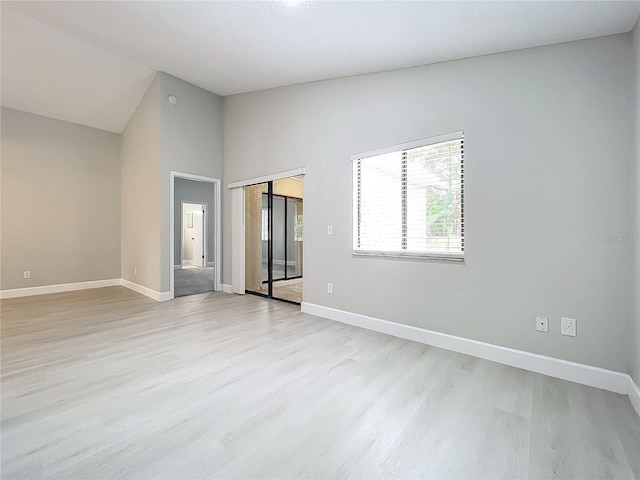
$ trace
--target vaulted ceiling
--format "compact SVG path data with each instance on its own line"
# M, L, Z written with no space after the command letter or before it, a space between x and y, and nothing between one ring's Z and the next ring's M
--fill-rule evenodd
M4 106L121 133L157 70L166 72L221 96L311 81L407 67L626 32L634 27L640 12L640 1L515 1L511 2L449 1L327 1L283 0L279 1L153 2L84 2L2 1L1 99Z

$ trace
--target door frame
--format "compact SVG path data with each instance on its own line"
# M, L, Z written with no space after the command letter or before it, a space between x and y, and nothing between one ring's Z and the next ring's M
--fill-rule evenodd
M203 251L204 259L202 262L204 267L208 267L208 251L207 246L208 212L206 203L202 203L198 201L182 200L181 203L181 211L184 215L184 204L197 205L201 205L203 212L203 229L202 233ZM181 234L184 228L184 218L182 215L181 222ZM182 249L180 255L181 261L180 266L182 267L183 260L182 255Z
M174 267L175 253L175 179L180 178L188 180L210 183L214 186L212 199L213 203L214 225L214 291L221 291L221 179L171 170L170 175L170 213L169 230L170 246L169 250L170 260L168 267L170 270L169 274L170 282L170 299L175 299L175 271ZM205 252L205 266L207 258Z
M228 183L227 187L232 191L232 284L228 290L230 293L245 294L245 232L244 187L247 186L298 176L302 176L306 175L305 167L301 167L293 170ZM303 265L304 263L304 251L303 253Z

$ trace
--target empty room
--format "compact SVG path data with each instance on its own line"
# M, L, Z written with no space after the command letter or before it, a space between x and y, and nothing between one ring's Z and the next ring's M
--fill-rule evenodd
M347 479L640 479L640 1L146 1L4 1L0 1L0 397L0 468L2 479Z

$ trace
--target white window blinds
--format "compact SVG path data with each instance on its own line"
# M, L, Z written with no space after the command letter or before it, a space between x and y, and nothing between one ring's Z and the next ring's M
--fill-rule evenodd
M463 131L422 140L353 156L353 249L355 254L445 258L458 260L464 257L464 164Z

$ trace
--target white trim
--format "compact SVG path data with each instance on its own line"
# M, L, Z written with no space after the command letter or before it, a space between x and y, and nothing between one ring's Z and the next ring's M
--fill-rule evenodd
M245 294L245 205L245 196L243 187L238 187L231 190L232 196L232 293Z
M302 312L413 341L465 354L546 375L622 394L630 394L630 375L601 368L541 355L442 333L344 311L319 305L303 302L300 307Z
M388 321L309 303L302 302L301 311L305 313L433 346L462 353L558 378L622 394L627 394L632 405L640 417L640 389L630 375L601 368L518 350ZM159 292L123 279L102 280L14 289L0 291L0 299L5 299L108 287L120 285L160 302L171 300L173 296L170 292ZM232 286L227 284L221 284L221 290L226 293L233 293Z
M213 177L211 177L188 173L175 171L171 171L170 173L174 174L175 177L178 177L183 179L203 182L208 183L213 183L220 180ZM194 202L197 203L199 202Z
M215 262L207 262L206 265L206 267L213 267L215 266Z
M174 270L178 270L182 269L182 265L174 265Z
M263 183L297 176L305 174L305 168L299 168L291 170L274 174L257 177L250 179L232 182L228 183L228 188L230 189Z
M213 201L215 229L214 230L214 265L221 265L221 180L215 178L175 171L170 171L170 216L169 227L170 249L169 247L170 260L169 265L173 265L175 252L175 235L174 230L175 214L174 210L175 192L175 178L179 178L210 183L214 184L214 196ZM175 270L171 268L170 275L170 291L161 293L155 292L162 296L168 294L170 299L174 299L174 293L175 281L174 274ZM216 268L214 274L215 278L214 283L214 291L221 291L221 268Z
M74 283L60 284L21 288L4 290L0 291L0 299L5 299L23 297L47 294L58 293L115 286L120 285L120 279L118 278L112 279L81 282Z
M463 139L465 133L461 130L412 141L364 152L351 155L351 160L357 160L390 153L397 152L430 145L456 140Z
M629 376L629 380L628 395L631 402L636 412L640 417L640 387L634 382L633 377Z
M402 258L414 260L436 261L457 262L464 262L464 253L442 253L416 252L396 250L394 251L378 251L354 249L353 254L354 257L367 257Z
M63 284L61 284L33 287L5 290L0 291L0 299L5 299L57 293L76 291L116 286L122 286L160 302L171 300L172 298L171 292L158 292L149 288L142 286L121 278L113 279Z
M202 258L202 266L206 267L209 256L208 247L208 241L209 243L208 234L208 203L201 203L203 210L203 228L202 237L203 245L202 249L203 253Z
M173 297L171 292L159 292L124 279L120 279L119 284L122 286L153 299L160 302L171 300Z

